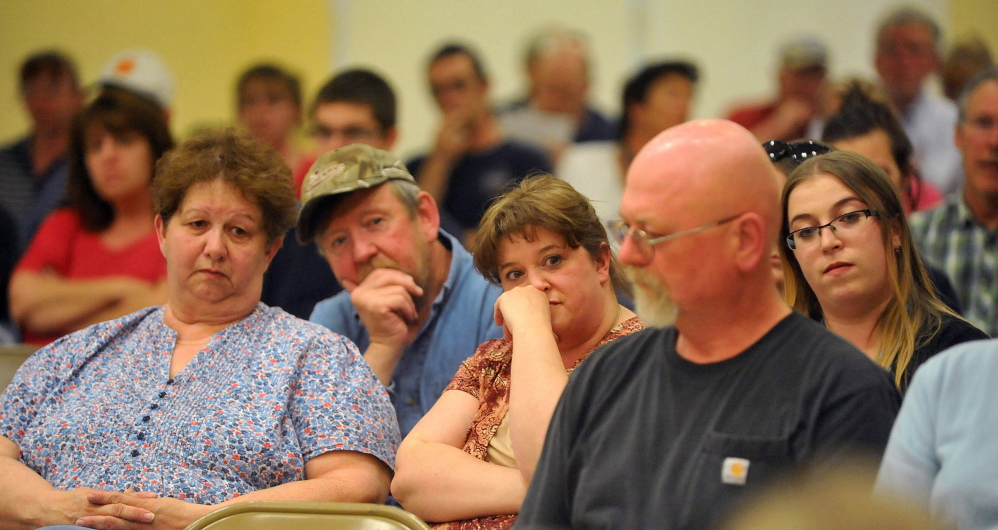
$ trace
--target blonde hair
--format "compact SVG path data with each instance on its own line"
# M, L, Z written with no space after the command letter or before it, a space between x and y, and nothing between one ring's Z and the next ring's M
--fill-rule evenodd
M886 369L894 371L894 380L899 389L906 388L912 376L907 369L915 349L927 343L938 333L944 315L960 318L939 300L913 242L909 226L903 210L898 189L881 169L864 157L850 152L836 151L807 160L791 173L783 189L782 198L783 217L779 249L784 262L785 296L788 303L809 317L819 319L823 315L815 291L808 285L794 253L783 243L790 231L787 205L790 194L799 183L824 173L834 176L854 192L869 208L878 211L884 248L888 255L895 258L887 260L887 275L892 288L890 301L876 323L880 355L877 362ZM898 235L899 245L895 250L893 243L893 234Z
M525 179L498 198L488 209L482 218L472 249L476 269L492 283L499 285L499 248L502 239L520 235L532 242L537 228L545 228L563 237L570 248L584 247L594 261L600 258L603 246L609 244L606 230L588 199L569 184L548 174L539 174ZM611 250L610 267L610 276L615 292L630 293L618 262Z

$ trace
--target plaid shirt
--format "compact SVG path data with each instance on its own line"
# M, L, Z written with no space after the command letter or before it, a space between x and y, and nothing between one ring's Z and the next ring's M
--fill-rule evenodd
M992 336L998 335L998 308L995 303L998 292L998 231L990 231L976 220L964 201L961 194L950 194L941 206L929 211L913 213L910 218L912 234L924 260L944 270L953 282L965 319Z

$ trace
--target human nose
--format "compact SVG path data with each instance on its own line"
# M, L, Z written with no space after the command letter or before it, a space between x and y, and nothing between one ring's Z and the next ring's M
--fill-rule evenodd
M820 245L823 250L831 250L841 246L841 240L834 225L830 224L818 228L818 236Z
M352 250L355 261L363 263L368 261L378 254L379 249L374 239L362 233L351 234Z
M529 271L526 273L528 284L543 292L548 292L551 288L550 282L548 280L546 274L540 271Z
M224 259L227 253L225 242L225 237L221 228L209 230L205 234L205 243L203 253L213 261L219 261Z
M618 258L622 264L633 266L642 266L647 264L649 260L648 253L642 250L642 246L637 240L637 235L630 231L623 234L619 247Z

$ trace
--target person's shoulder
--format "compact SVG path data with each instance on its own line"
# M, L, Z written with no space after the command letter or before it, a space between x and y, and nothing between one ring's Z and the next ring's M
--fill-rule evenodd
M550 167L550 159L546 153L538 147L520 140L507 138L498 147L493 153L497 156L519 160L527 164L542 164L546 167Z
M958 116L958 107L954 102L942 96L934 94L926 90L923 90L923 97L921 100L924 110L934 120L938 120L945 119L951 121L955 121ZM945 131L951 134L953 131Z
M353 305L348 291L344 290L328 298L317 303L313 309L309 321L325 326L329 328L331 324L348 318L352 318L356 311Z
M775 101L755 101L753 102L743 102L735 104L726 115L726 119L747 127L754 125L773 112L776 107Z
M119 317L111 320L100 322L58 338L48 346L55 349L84 350L96 345L106 345L126 338L133 339L138 335L148 332L148 326L162 324L162 316L165 306L151 306Z
M257 318L257 323L250 327L264 329L267 336L263 340L268 340L276 344L284 343L286 347L297 348L307 351L311 350L328 352L338 354L345 354L352 350L356 350L355 344L346 336L332 330L322 324L301 319L277 307L271 307L259 302L256 310L249 318Z
M917 371L912 383L912 387L930 384L949 385L960 388L965 387L981 390L975 381L980 381L989 386L998 374L998 339L985 339L963 342L943 351L927 360Z
M676 338L675 328L654 328L632 329L639 326L629 326L630 332L604 344L595 350L576 370L577 374L595 373L602 377L607 372L629 372L651 361L662 353L672 348Z
M943 314L939 330L938 335L949 342L949 345L955 345L961 343L970 341L991 339L991 337L985 332L964 319L950 314Z
M475 351L463 364L473 368L473 370L489 365L501 365L505 363L511 362L512 354L512 341L504 339L493 339L482 343L477 347Z
M51 212L46 218L43 224L60 226L63 229L76 231L82 227L82 218L78 212L74 209L69 207L61 207Z
M795 311L772 330L768 347L779 363L787 367L790 371L808 375L819 380L828 380L849 381L849 386L858 386L890 384L886 371L867 357L854 346L819 323Z
M260 302L256 311L262 325L270 326L272 331L281 334L291 334L303 338L337 336L334 332L319 323L298 318L279 307L272 307ZM325 301L332 300L335 296Z
M607 160L611 160L615 162L619 152L619 144L615 141L590 141L592 142L575 143L567 147L559 159L558 166L560 169L563 165L571 167L577 167L592 163L599 163Z

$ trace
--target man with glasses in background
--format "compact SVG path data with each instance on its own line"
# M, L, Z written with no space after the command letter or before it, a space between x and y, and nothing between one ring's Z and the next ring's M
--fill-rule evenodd
M621 242L620 259L634 285L638 315L652 328L604 347L574 373L553 418L546 443L517 525L526 528L588 527L653 528L704 528L717 526L739 498L785 472L823 458L840 459L853 454L880 458L901 401L887 374L841 338L786 306L772 281L768 257L777 236L780 215L777 177L766 153L747 130L727 120L699 120L665 130L641 150L630 167L620 210L622 218L612 229Z
M923 178L935 185L944 195L958 191L960 181L960 159L953 141L952 131L957 119L957 111L952 102L932 92L926 85L931 76L940 70L942 38L940 26L927 14L911 6L901 6L887 14L878 27L876 38L875 66L891 104L897 109L903 126L914 148L914 161Z
M968 85L959 99L959 116L955 131L956 145L962 156L964 177L962 191L948 196L941 206L929 211L913 213L910 217L912 236L926 262L942 269L953 282L964 318L991 336L998 336L998 277L998 160L998 67L991 67L978 75Z

